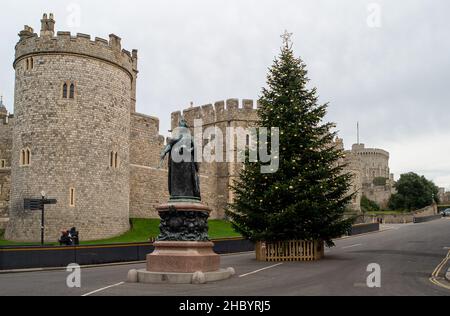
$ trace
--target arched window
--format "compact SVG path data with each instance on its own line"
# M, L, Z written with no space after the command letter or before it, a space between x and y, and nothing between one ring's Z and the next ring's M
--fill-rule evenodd
M116 168L117 170L119 162L118 158L118 154L119 153L115 152L114 159L114 168Z
M30 165L31 161L31 151L28 149L26 149L26 165Z
M63 98L66 99L67 99L68 93L68 87L67 83L64 83L63 86Z
M31 150L27 148L21 150L20 159L20 165L23 166L29 166L31 163Z
M34 62L33 58L30 58L30 69L33 69L34 67Z
M26 60L26 70L29 70L30 66L28 57Z
M111 150L109 157L109 164L110 168L115 169L117 169L119 165L119 159L118 152L112 151Z
M72 82L70 85L70 92L69 97L70 99L74 99L75 93L75 86Z
M1 161L0 159L0 169L2 169L6 168L6 160L2 159Z
M21 150L20 157L20 164L22 167L25 163L25 150Z
M113 165L113 153L112 150L109 154L109 167L111 167L112 169Z

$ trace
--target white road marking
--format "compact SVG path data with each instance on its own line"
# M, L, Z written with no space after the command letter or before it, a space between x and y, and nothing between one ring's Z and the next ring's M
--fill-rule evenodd
M444 247L443 250L450 250L450 247Z
M284 263L281 263L277 264L267 267L251 272L244 274L239 276L239 278L245 277L249 275L255 274L262 271L276 267L281 265Z
M108 289L119 286L125 283L126 282L122 282L109 286L103 288L90 292L83 295L82 296L82 297L86 297L91 295L94 294L95 294Z
M384 228L386 230L398 230L401 228L399 227L387 226L387 225L381 228Z
M342 247L342 249L347 249L356 247L361 246L363 245L361 244L353 244L355 245L345 246L347 247Z

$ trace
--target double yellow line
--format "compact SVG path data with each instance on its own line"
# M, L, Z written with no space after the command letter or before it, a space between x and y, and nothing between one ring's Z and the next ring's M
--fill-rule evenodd
M444 266L449 262L450 258L450 250L449 252L445 258L443 260L436 268L433 272L432 275L429 280L434 284L440 287L445 288L450 290L450 286L448 284L444 284L440 281L439 276Z

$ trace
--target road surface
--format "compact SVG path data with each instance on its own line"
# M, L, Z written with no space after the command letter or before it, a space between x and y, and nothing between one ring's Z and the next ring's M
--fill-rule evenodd
M450 284L443 279L450 263L442 264L450 249L450 219L442 219L427 223L384 226L385 231L337 240L336 247L326 251L326 259L318 262L275 264L255 261L253 253L238 254L222 256L222 267L235 267L236 275L229 280L203 285L156 285L124 283L127 273L131 269L144 269L145 264L131 264L116 266L107 266L91 268L83 268L81 272L81 288L67 288L66 279L69 273L65 271L46 271L8 274L0 274L0 296L15 295L65 295L69 296L92 295L174 295L205 296L216 295L221 296L338 295L429 295L450 296ZM368 265L375 263L381 267L381 288L368 288L366 281L370 273L367 269ZM431 282L430 277L439 265L441 273L437 277L440 285Z

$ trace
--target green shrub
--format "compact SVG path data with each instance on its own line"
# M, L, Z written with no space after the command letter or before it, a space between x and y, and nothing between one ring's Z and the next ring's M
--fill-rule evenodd
M381 210L380 206L375 202L369 199L365 196L364 195L361 199L361 208L363 213L372 212L377 212Z

